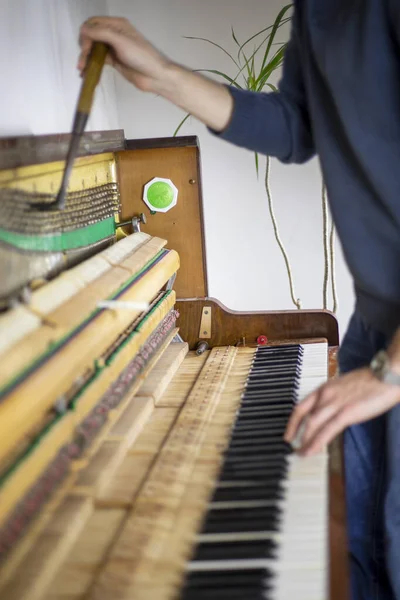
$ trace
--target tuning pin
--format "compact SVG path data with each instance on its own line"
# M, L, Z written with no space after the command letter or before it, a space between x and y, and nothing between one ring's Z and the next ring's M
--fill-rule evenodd
M140 226L142 224L146 224L147 220L145 215L146 214L142 213L140 215L132 217L130 220L123 221L115 224L116 228L118 228L131 225L134 233L137 233L141 231Z

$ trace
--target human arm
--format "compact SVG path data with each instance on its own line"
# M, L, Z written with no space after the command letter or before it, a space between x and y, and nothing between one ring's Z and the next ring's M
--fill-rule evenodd
M229 88L172 62L156 49L125 19L102 17L93 17L82 26L80 39L82 50L78 68L83 69L93 40L105 41L110 47L109 62L127 79L141 90L158 94L180 107L197 118L223 139L246 148L276 157L285 162L303 162L311 157L315 152L298 54L299 50L295 27L286 52L284 70L279 93L256 93Z
M294 411L288 425L285 436L286 441L293 442L300 430L300 426L304 426L299 453L303 455L310 455L318 452L346 428L351 425L369 420L386 412L400 402L400 386L381 382L374 374L370 368L366 367L349 373L329 381L307 397ZM387 351L392 371L400 375L400 328L396 333L390 346Z
M93 17L82 25L80 33L81 53L77 67L83 71L93 41L103 41L111 47L106 61L140 90L160 95L191 114L215 131L221 131L227 126L233 111L233 98L226 87L201 75L172 62L160 52L137 31L126 19L110 17Z

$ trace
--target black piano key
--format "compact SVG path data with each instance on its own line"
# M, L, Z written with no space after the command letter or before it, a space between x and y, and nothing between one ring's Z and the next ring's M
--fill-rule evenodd
M242 399L244 399L248 396L250 397L254 397L258 395L261 395L267 399L270 398L283 398L286 396L292 398L296 398L295 390L289 388L287 389L271 389L259 390L251 392L244 388Z
M300 362L296 360L292 361L280 362L263 361L259 361L254 363L252 368L249 373L248 378L253 377L258 374L261 375L264 373L267 377L273 375L281 376L282 375L288 378L300 377L301 373L301 368L302 366Z
M255 463L248 460L238 460L235 462L231 462L226 464L221 472L220 481L223 483L227 481L250 480L260 484L268 482L269 486L273 484L277 481L284 481L287 477L288 471L287 467L278 465L274 467L273 465L266 467L260 462ZM246 477L246 469L248 473Z
M281 444L287 445L283 439L282 435L272 434L268 436L264 435L260 435L260 432L256 432L250 437L238 434L233 437L229 446L229 450L226 451L235 450L242 447L262 446L269 447ZM284 448L283 454L285 457L287 453ZM276 455L276 451L274 454Z
M266 588L269 586L269 580L273 575L271 570L266 568L257 568L253 569L247 569L231 570L225 569L214 571L213 570L188 572L186 576L185 582L187 586L192 586L196 588L207 588L230 587L252 585L258 583Z
M283 432L287 426L288 420L287 416L277 419L274 415L271 419L263 417L259 418L258 417L245 419L246 420L237 420L234 424L232 431L233 432L241 431L245 432L246 431L251 432L257 430L264 430L268 432L269 428L277 430L281 429Z
M299 352L295 349L292 350L288 350L280 353L270 352L263 352L257 351L254 357L253 362L264 359L265 360L278 361L282 361L291 359L295 359L300 360L304 352Z
M293 409L296 401L291 398L279 398L275 397L267 399L261 395L257 396L243 398L243 402L241 404L237 409L239 414L247 409L258 406L266 410L266 411L271 410L281 409L283 413L286 407L293 411Z
M287 420L283 425L275 426L276 427L265 425L263 422L243 425L242 427L236 427L233 431L233 435L240 437L246 437L257 436L264 433L266 438L273 436L280 436L282 439L284 436L285 430L287 426Z
M260 431L257 433L255 433L251 436L246 436L242 433L236 432L232 437L230 442L229 447L230 448L243 445L248 445L265 444L269 445L276 444L285 443L282 435L277 434L274 432L266 432Z
M251 431L255 429L261 429L265 428L268 432L268 428L280 428L285 429L288 421L287 417L277 417L275 416L271 418L258 418L248 419L244 422L240 421L236 421L233 426L232 431Z
M228 570L189 572L186 577L182 596L179 597L183 600L194 600L197 598L211 600L221 591L228 594L224 598L242 600L249 598L261 598L265 599L266 592L271 590L273 573L267 569L241 569L236 571Z
M253 405L249 404L242 407L237 413L235 421L233 425L232 431L240 426L249 427L253 424L258 426L263 424L265 427L265 432L267 435L270 428L279 426L282 427L286 427L288 421L295 407L296 406L285 406L279 413L279 406L275 405L266 407L265 405Z
M239 485L240 484L248 482L250 486L255 483L276 484L282 481L282 475L278 474L274 475L270 473L268 475L263 472L256 473L250 470L250 473L246 476L245 470L240 471L236 470L235 472L230 471L223 474L221 478L221 483L229 483L229 485L235 483Z
M267 514L261 519L236 519L231 521L219 520L207 520L203 525L202 534L247 533L256 533L262 531L270 532L272 533L278 531L281 525L281 518L277 515L272 517Z
M253 414L260 415L273 415L290 414L294 407L290 404L277 405L275 404L270 405L260 404L255 405L246 405L241 407L238 412L238 418L244 415L249 415Z
M263 359L276 360L283 360L293 358L301 359L303 352L299 352L299 351L295 349L291 349L280 353L265 351L267 352L258 351L255 353L253 361L259 360L265 358Z
M180 600L267 600L266 591L258 586L254 587L239 587L235 589L227 588L228 589L220 588L215 589L211 588L207 589L205 588L194 589L190 587L184 590L182 596L180 596Z
M263 371L277 372L298 373L300 376L301 370L301 362L297 359L289 359L281 361L274 361L267 359L261 359L254 362L251 369L249 373L249 378L253 375L258 371L265 370Z
M232 437L229 448L233 450L237 448L244 447L249 447L261 445L264 447L267 446L274 446L278 444L285 443L281 436L255 435L251 437L236 436Z
M271 540L256 540L253 541L216 542L212 543L206 542L198 544L194 555L191 562L227 560L254 559L271 559L276 557L276 543Z
M240 425L245 426L251 426L252 424L256 424L275 425L283 425L287 423L288 417L286 414L281 415L277 414L260 417L253 416L252 418L246 416L246 423L240 423L240 415L237 410L237 415L233 427L234 428Z
M292 352L296 352L299 354L303 354L304 351L301 345L297 344L284 344L286 345L272 346L259 346L256 351L257 355L266 354L264 355L271 354L269 355L279 354L281 357L288 353Z
M282 405L286 403L291 405L293 408L297 402L294 396L287 395L280 397L276 395L267 396L262 392L260 393L245 395L242 398L241 403L237 410L239 410L247 405L251 405L257 403L257 402L262 403L266 406L273 405Z
M268 362L264 362L253 365L253 367L250 372L248 376L248 380L258 376L263 377L284 377L290 379L300 377L301 373L301 364L297 362L282 364L284 363L279 363L272 364Z
M277 428L270 428L265 427L261 428L257 428L242 430L239 429L234 432L231 439L231 443L237 440L243 439L247 440L250 438L254 439L255 438L270 439L272 438L283 439L284 428L281 427Z
M255 484L262 484L275 485L286 480L288 471L281 468L276 468L275 471L271 468L267 470L259 466L254 466L248 462L244 462L226 466L221 474L220 480L223 485L227 484L228 481L230 486L234 481L241 486L243 481L251 481ZM248 477L246 474L246 469L248 473Z
M254 427L256 426L244 429L237 428L234 432L232 439L247 439L250 437L264 435L264 437L269 437L273 436L283 438L284 434L285 428L281 426L273 428L263 427Z
M240 466L252 467L266 470L272 470L277 468L281 469L281 473L286 473L289 467L288 462L288 455L282 455L273 454L265 456L265 454L257 455L259 454L254 455L242 454L237 453L233 454L228 451L224 456L222 468L227 468L239 465Z
M275 397L270 398L266 398L262 395L259 396L244 398L243 399L240 406L240 410L246 407L257 406L264 406L268 407L277 406L283 406L287 405L293 408L295 403L294 399L290 397L279 398Z
M243 393L241 399L243 400L260 397L261 396L267 400L278 399L296 399L296 391L293 387L287 386L283 386L280 388L273 387L269 388L262 385L265 381L257 381L253 384L261 384L261 387L254 389L250 386L244 388Z
M275 381L281 383L285 382L291 384L296 378L298 374L294 371L289 373L285 370L281 371L283 372L275 371L267 372L264 370L260 372L256 372L247 378L246 388L248 388L250 384L260 382L271 382Z
M265 505L267 506L247 508L249 507L231 508L209 508L207 515L207 521L212 522L216 522L242 520L247 520L252 522L256 520L260 520L266 517L270 518L274 518L278 517L282 510L276 505Z
M286 426L285 427L273 428L265 430L265 427L258 427L254 426L243 429L239 428L235 430L235 437L232 439L247 439L250 437L257 437L265 433L264 438L268 439L272 437L277 437L283 440Z
M301 358L294 356L288 356L285 358L280 359L266 356L262 357L261 356L255 358L252 365L249 375L253 374L253 371L259 368L278 369L286 368L291 369L295 369L301 367Z
M252 420L256 418L268 417L269 416L273 417L278 415L284 417L284 416L289 417L292 411L291 409L284 409L280 412L270 412L269 414L267 410L247 413L245 412L239 412L236 423L238 420L243 421L247 421Z
M263 500L279 500L283 498L284 490L278 481L273 484L269 485L264 484L262 485L247 487L243 487L239 486L227 488L216 488L210 502L227 502L237 500L237 501L246 500L252 501Z
M267 398L261 394L260 395L254 396L243 397L242 401L240 405L239 410L249 406L254 406L258 405L267 407L271 407L275 406L279 407L290 406L292 409L296 400L288 396L280 398L275 396Z
M294 361L292 364L288 363L278 363L272 364L267 361L265 362L261 362L257 364L254 364L249 374L249 378L259 375L266 374L267 376L277 374L277 375L294 376L301 376L301 365L298 361Z
M299 385L299 380L291 381L280 380L266 379L268 380L261 381L251 382L247 384L245 388L245 392L255 390L289 390L298 389Z
M249 428L244 429L240 429L235 430L234 436L232 436L232 440L247 439L251 437L258 437L265 433L264 439L269 439L273 437L279 438L281 441L284 439L285 427L274 428L270 430L265 431L265 427L258 428L254 426Z
M246 467L242 469L238 468L225 470L221 475L220 480L222 484L227 483L230 485L235 482L239 485L245 482L249 482L249 484L260 483L258 484L264 483L273 484L281 481L285 479L285 475L278 471L274 473L270 470L268 473L261 469L254 469Z
M242 404L237 410L237 415L239 415L248 412L257 408L257 406L260 410L264 410L268 415L268 412L274 412L277 416L281 410L282 416L286 409L289 412L293 410L295 404L292 399L275 399L267 401L265 399L258 397L260 398L248 398L246 403Z
M259 456L264 454L267 455L272 453L289 455L293 452L292 447L284 441L280 442L275 442L270 444L266 441L261 444L255 444L244 447L239 447L229 448L225 455L227 457L232 457L257 455Z
M221 481L242 479L259 479L260 481L273 480L277 478L284 478L288 472L288 465L282 464L265 464L260 461L252 461L247 457L236 457L238 456L230 458L225 462L221 471L220 478Z
M232 504L226 505L214 506L210 504L208 508L206 520L204 523L213 523L217 524L228 523L234 524L239 521L251 523L260 522L266 519L273 519L274 520L280 518L282 511L281 506L279 502L272 502L267 501L258 506L238 505L233 506Z
M265 407L277 405L277 406L281 405L288 404L293 408L296 403L296 398L289 395L282 396L280 397L275 394L271 395L270 397L266 396L262 390L255 393L250 393L243 395L241 405L237 408L240 410L248 404L258 402L262 402Z
M294 365L283 365L287 368L276 367L272 367L265 364L257 366L255 370L250 372L246 382L246 386L252 379L256 378L265 379L265 381L271 380L276 380L277 383L281 383L285 381L289 383L295 380L300 378L301 370L300 366L298 364Z
M257 348L257 352L260 351L269 351L274 352L272 351L278 350L282 352L291 350L295 349L303 352L303 348L301 344L294 342L287 341L286 343L277 345L272 345L258 346Z
M294 376L292 375L300 376L301 372L301 364L299 360L293 359L294 360L279 361L261 360L254 362L252 368L249 373L248 377L251 377L258 373L264 372L270 374L277 373L282 374L286 374L286 376Z

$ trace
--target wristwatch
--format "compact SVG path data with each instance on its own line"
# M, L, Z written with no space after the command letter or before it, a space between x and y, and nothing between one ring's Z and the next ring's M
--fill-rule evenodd
M386 351L381 349L374 357L371 362L370 367L374 375L382 382L387 384L392 385L400 386L400 373L397 373L391 370L390 360Z

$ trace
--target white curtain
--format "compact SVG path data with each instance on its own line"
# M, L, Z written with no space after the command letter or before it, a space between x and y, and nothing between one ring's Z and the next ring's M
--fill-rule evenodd
M78 35L80 25L88 16L107 14L107 0L0 0L0 137L27 134L61 133L70 131L80 85L80 80L76 67L79 52ZM106 66L99 84L87 130L115 129L119 128L115 86L115 72Z

